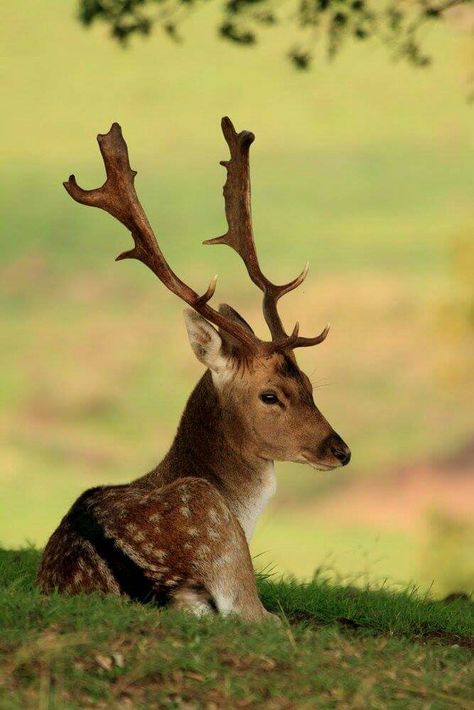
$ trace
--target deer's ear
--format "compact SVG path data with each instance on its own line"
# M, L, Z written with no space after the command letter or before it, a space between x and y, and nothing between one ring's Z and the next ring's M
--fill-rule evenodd
M223 342L219 333L205 318L192 309L185 309L184 314L185 322L191 346L198 360L212 371L218 373L222 373L228 365L228 359L223 351Z
M227 304L219 304L219 313L227 319L237 323L253 335L255 335L251 327L237 311ZM237 359L242 351L242 343L231 335L219 328L219 332L224 344L224 351L232 353Z
M228 319L236 322L247 330L254 336L254 331L246 320L233 308L227 304L219 304L219 312L223 315Z

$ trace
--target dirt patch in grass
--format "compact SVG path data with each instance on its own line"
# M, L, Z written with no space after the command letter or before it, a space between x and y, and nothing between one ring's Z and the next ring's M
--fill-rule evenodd
M412 636L413 640L420 643L425 643L434 641L444 645L469 649L474 651L474 636L469 637L465 637L455 634L427 629L426 631L421 634ZM336 620L337 624L341 630L351 633L356 632L363 634L375 635L371 627L367 627L351 618L341 617ZM311 625L315 623L313 615L299 613L289 619L295 623L299 623L303 622Z

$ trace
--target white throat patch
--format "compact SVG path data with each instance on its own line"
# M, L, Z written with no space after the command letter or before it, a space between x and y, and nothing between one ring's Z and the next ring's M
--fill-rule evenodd
M251 540L258 517L262 513L270 498L274 495L277 485L273 462L269 462L266 468L261 475L260 484L256 489L254 495L247 500L246 506L240 509L237 516L242 527L248 542Z

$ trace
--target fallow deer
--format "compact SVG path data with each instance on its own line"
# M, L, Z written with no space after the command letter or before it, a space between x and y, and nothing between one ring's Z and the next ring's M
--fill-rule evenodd
M168 265L134 189L135 172L130 167L127 148L119 125L115 122L108 133L97 137L107 173L103 187L86 191L77 185L74 175L63 185L76 202L106 210L130 230L135 245L116 259L135 258L145 263L165 286L191 307L183 312L192 349L206 370L189 398L171 448L159 465L146 475L126 485L101 486L87 491L76 501L47 543L37 577L41 590L72 594L97 591L194 610L239 614L244 620L263 620L268 614L258 597L249 546L256 520L275 490L274 460L307 463L317 469L328 470L349 463L350 450L315 406L310 380L298 367L293 350L321 343L327 336L328 326L317 337L300 337L297 323L291 334L286 333L277 309L278 300L303 282L308 268L287 285L274 285L261 271L253 238L250 195L249 150L255 135L246 131L237 134L229 118L222 119L222 130L230 151L230 159L221 163L228 169L224 191L227 233L203 243L229 245L239 254L253 283L263 292L263 314L271 334L270 342L259 339L245 320L228 304L215 309L209 303L217 286L215 277L201 296L181 280Z

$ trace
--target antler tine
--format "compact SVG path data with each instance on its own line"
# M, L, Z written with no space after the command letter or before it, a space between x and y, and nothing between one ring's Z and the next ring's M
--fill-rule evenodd
M294 342L290 347L294 349L302 347L308 347L313 346L319 344L325 340L330 330L330 324L328 323L318 336L310 337L299 337L297 336Z
M233 248L243 260L252 281L263 293L263 314L272 336L272 343L268 344L268 351L287 348L304 347L322 342L327 335L328 328L314 338L298 338L298 323L291 335L287 336L278 312L277 303L280 298L299 286L308 274L309 262L298 276L287 284L279 285L274 284L262 273L259 263L254 240L251 210L251 189L249 159L250 146L255 139L254 134L248 131L237 133L229 117L224 117L221 122L222 130L230 152L230 160L220 161L227 171L227 178L223 190L228 231L224 235L202 242L207 245L224 244Z
M263 344L237 322L226 317L207 304L215 292L217 276L212 279L205 293L200 296L179 278L170 267L161 251L151 226L135 191L134 180L137 173L130 166L127 146L118 123L113 123L109 133L97 136L106 171L106 180L101 187L90 190L83 190L77 183L73 174L64 184L65 189L75 201L88 206L98 207L110 213L131 231L135 247L118 255L117 260L132 258L142 261L162 282L165 286L211 322L233 336L251 350L256 351Z

